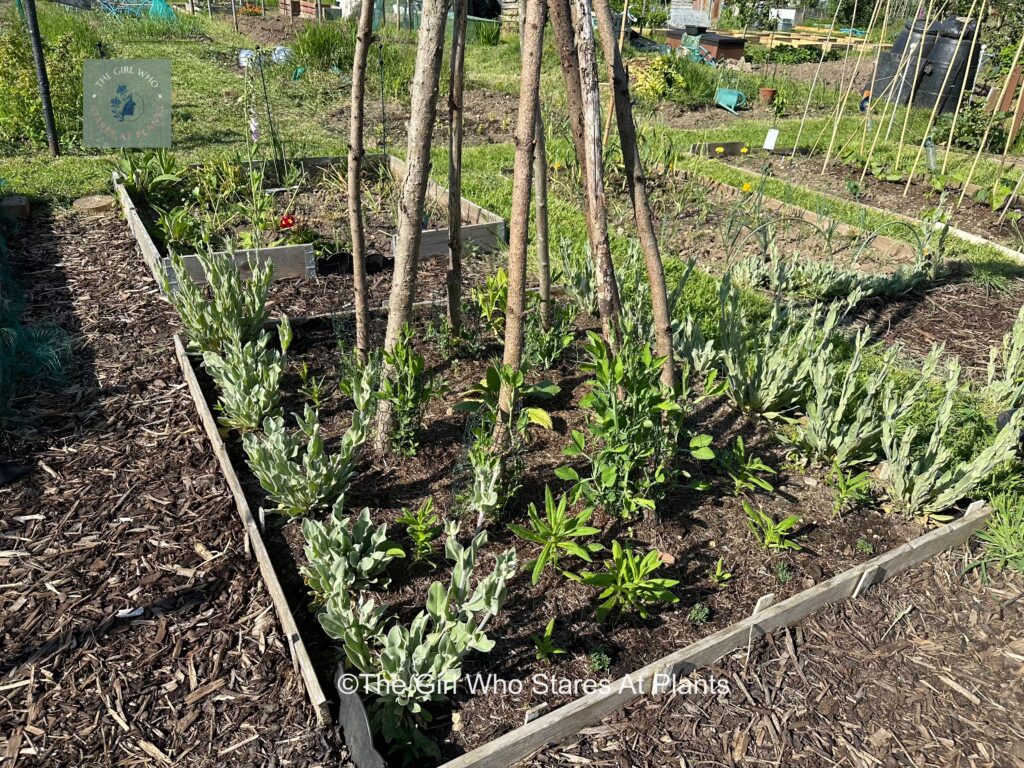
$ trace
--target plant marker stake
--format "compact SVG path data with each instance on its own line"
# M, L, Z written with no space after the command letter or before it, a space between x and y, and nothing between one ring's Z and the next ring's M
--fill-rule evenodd
M44 123L51 155L56 157L60 155L60 147L54 118L48 77L46 69L35 4L35 0L23 0L25 19L30 38L40 99L42 104Z
M931 141L931 131L937 116L940 105L945 101L945 92L954 67L948 67L940 88L940 95L933 106L924 134L924 138L916 154L902 195L906 197L913 179L923 150L931 144L929 151L929 169L934 174L934 145ZM972 0L972 4L967 15L967 20L959 36L953 55L953 61L959 53L967 30L967 24L973 16L976 0ZM977 24L980 26L980 16Z
M968 89L963 87L959 93L957 102L946 143L946 149L940 174L945 174L952 146L953 138L963 102L964 96ZM979 13L978 19L971 47L968 53L966 72L969 77L974 61L974 52L977 48L982 23L985 17L986 0L983 0Z
M957 202L957 208L961 205L978 165L982 153L987 145L990 132L994 124L997 111L993 109L983 137L980 143L974 160L967 177L963 185L962 190ZM1014 56L1013 61L1007 72L1007 75L1000 93L1005 93L1008 89L1013 72L1017 65L1020 59L1021 53L1024 48L1024 36L1022 36ZM1005 154L1003 160L1005 163Z

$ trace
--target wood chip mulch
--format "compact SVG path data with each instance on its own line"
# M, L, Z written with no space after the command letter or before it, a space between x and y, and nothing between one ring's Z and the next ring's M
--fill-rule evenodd
M573 742L541 752L522 765L539 766L620 766L624 768L720 766L848 766L852 768L930 767L1021 768L1024 759L1024 579L997 576L986 585L976 573L960 576L966 559L962 553L943 555L871 590L866 597L829 607L788 630L781 630L754 644L749 654L744 648L695 674L706 686L682 693L647 696L584 732ZM718 697L711 680L725 681L730 691Z
M139 765L340 766L346 757L333 730L318 727L255 564L244 552L242 532L230 495L210 451L173 355L174 316L143 267L127 228L113 213L94 218L38 213L10 239L12 268L27 293L27 321L57 323L71 335L77 356L61 385L21 394L15 401L0 442L0 461L14 461L31 469L28 476L0 488L0 761L3 766L134 766Z

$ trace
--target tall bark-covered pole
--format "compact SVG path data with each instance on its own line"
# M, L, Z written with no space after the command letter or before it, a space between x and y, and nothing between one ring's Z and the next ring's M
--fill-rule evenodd
M51 155L55 157L60 155L59 139L54 119L50 89L35 4L35 0L24 0L25 19L31 42L32 51L43 115L46 134Z
M608 236L607 214L603 176L603 156L601 144L601 113L590 0L570 0L576 44L580 65L579 76L582 99L583 144L585 157L584 174L588 236L595 265L598 305L604 336L614 352L618 347L617 328L620 309L620 301Z
M468 7L468 0L454 0L453 13L453 39L450 64L449 103L449 200L448 210L449 254L446 278L448 319L452 336L458 338L462 326L461 307L462 254L461 225L462 169L463 120L464 114L464 64Z
M365 267L366 257L364 225L361 200L362 170L364 150L365 87L368 56L373 34L374 1L363 0L360 11L354 56L351 91L350 137L348 159L348 203L352 250L357 355L361 362L365 362L368 354L368 334L369 318Z
M550 327L552 316L550 254L548 218L548 198L546 145L543 118L538 94L535 123L534 174L535 222L536 236L535 240L538 268L538 276L542 326L546 328Z
M405 175L399 200L397 240L394 255L394 266L384 349L388 353L393 349L403 328L410 319L417 272L425 194L429 178L431 145L437 105L447 12L447 0L424 0L418 37L417 52L412 85ZM373 447L383 454L395 418L388 401L382 400L379 405ZM386 364L382 375L390 377L394 373Z
M559 52L559 57L565 86L570 130L578 163L582 169L585 163L583 119L583 103L580 82L580 64L575 42L571 13L567 0L548 0L548 11Z
M535 157L538 100L535 96L539 91L544 22L543 0L527 0L524 19L521 25L521 74L520 95L515 133L515 150L510 225L510 240L508 270L508 291L505 324L503 363L517 369L521 364L523 346L526 302L526 267L533 165ZM511 392L503 383L499 398L499 409L507 415L512 407ZM507 423L507 418L500 418L497 425Z
M608 67L627 183L649 278L657 355L665 358L662 371L662 382L671 389L675 382L670 309L662 262L638 146L627 73L623 65L620 48L615 42L612 13L608 0L594 0L604 57Z

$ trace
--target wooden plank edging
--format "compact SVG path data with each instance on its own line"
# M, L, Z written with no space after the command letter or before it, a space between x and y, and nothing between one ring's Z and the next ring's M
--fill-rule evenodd
M594 692L567 704L444 764L440 768L506 768L545 747L568 739L655 688L658 682L686 675L776 629L794 624L824 606L861 594L872 584L881 582L948 549L963 543L987 521L992 509L982 500L971 504L962 518L930 532L795 595L648 665Z
M293 663L300 674L320 725L327 725L332 721L327 701L261 535L218 429L217 424L203 394L190 359L178 334L173 334L175 352L188 388L225 479L231 491L249 548L257 561L262 578L269 594L290 648Z

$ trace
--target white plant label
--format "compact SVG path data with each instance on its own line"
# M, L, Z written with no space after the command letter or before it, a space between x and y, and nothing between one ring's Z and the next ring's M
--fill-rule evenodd
M779 136L779 130L773 128L768 131L763 146L764 150L772 151L775 149L776 143Z

